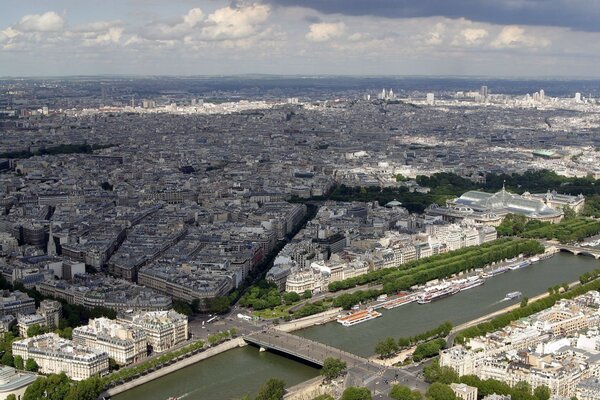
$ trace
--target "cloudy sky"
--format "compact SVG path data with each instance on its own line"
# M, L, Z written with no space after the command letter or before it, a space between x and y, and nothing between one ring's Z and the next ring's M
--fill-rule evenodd
M120 74L221 75L255 73L316 75L321 74L376 75L455 75L600 77L600 0L250 0L246 1L208 0L2 0L0 16L0 76L27 76L93 74Z

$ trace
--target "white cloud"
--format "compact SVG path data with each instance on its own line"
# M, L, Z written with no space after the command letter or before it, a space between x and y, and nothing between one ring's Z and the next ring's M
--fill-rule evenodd
M446 26L442 23L437 23L429 33L425 41L426 45L436 46L442 44L444 37L444 32L446 28Z
M550 40L542 37L536 37L531 34L526 32L521 26L506 26L501 31L494 41L490 44L496 48L508 48L531 47L546 47L551 44Z
M489 33L486 29L480 28L468 28L461 30L458 36L453 43L458 45L463 44L469 46L474 46L480 44L487 36L488 38Z
M123 33L125 29L117 27L111 27L105 32L97 35L94 39L94 43L102 44L103 43L119 43Z
M258 26L264 23L268 18L270 14L270 10L269 6L255 3L251 5L234 7L226 7L218 9L208 16L206 20L206 25L202 30L202 34L204 38L214 40L226 40L247 38L257 33Z
M189 10L187 14L183 17L183 23L188 26L191 27L195 27L198 23L202 21L204 17L204 15L203 11L199 8L194 8L190 10Z
M43 14L33 14L24 16L19 22L16 27L17 30L29 32L53 32L62 30L65 23L64 19L54 11L50 11Z
M340 37L344 34L346 29L346 25L342 22L338 22L336 23L314 23L309 26L309 31L306 35L307 39L314 42L323 42L328 41L332 39Z
M181 39L198 29L198 27L204 20L204 12L199 8L192 8L185 15L169 22L155 22L148 25L140 35L151 40L172 40Z

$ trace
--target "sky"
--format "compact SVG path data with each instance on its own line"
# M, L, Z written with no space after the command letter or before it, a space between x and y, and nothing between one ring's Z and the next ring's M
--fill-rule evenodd
M248 74L314 75L448 75L512 77L600 77L600 0L78 0L0 0L0 76L53 76L115 74L140 75L225 75Z

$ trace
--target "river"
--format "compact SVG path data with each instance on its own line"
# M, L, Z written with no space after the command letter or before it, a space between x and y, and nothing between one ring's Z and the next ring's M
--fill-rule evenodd
M532 297L546 291L548 287L563 283L575 281L584 273L600 267L600 263L593 258L560 253L552 258L522 269L508 272L490 279L483 285L435 302L423 305L413 303L390 310L381 310L383 317L351 327L344 327L337 323L331 323L302 330L295 333L363 356L371 356L378 341L389 336L396 338L410 336L433 328L446 321L458 325L520 301L501 301L508 292L521 291L523 296ZM182 396L186 399L194 400L199 399L210 400L239 398L245 394L254 395L261 384L271 377L281 378L290 386L318 375L317 369L269 352L261 353L256 348L249 346L244 348L232 350L116 396L114 400L166 400L170 396Z

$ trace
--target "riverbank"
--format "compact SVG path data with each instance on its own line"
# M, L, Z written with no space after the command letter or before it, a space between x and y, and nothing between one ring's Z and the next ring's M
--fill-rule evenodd
M448 338L448 345L451 347L454 336L459 332L466 329L484 322L486 322L496 317L507 313L521 307L520 303L517 303L498 310L459 325L452 329ZM416 346L415 345L400 352L392 357L388 358L382 359L377 356L370 357L370 360L383 366L392 366L403 362L412 355ZM547 297L551 295L547 292L533 297L527 301L531 303ZM580 281L574 281L569 284L569 290L580 285Z
M107 390L100 395L99 399L112 397L136 387L144 384L201 361L219 354L235 348L242 347L247 345L242 338L235 338L210 348L207 350L172 364L149 373L145 375Z
M463 292L439 301L422 305L413 303L385 311L382 317L356 326L344 327L336 323L327 323L328 319L334 321L338 311L328 310L328 314L316 314L302 319L281 324L279 329L291 329L294 333L367 358L372 357L376 343L387 337L408 337L431 329L445 321L450 321L457 327L482 318L492 318L497 309L501 314L511 307L519 307L519 300L515 304L501 301L508 292L519 291L532 300L546 295L546 289L562 282L571 282L583 274L598 268L598 262L590 257L577 257L569 254L562 253L531 266L494 277L481 286ZM164 400L170 396L186 396L190 399L202 394L203 400L221 400L227 398L238 398L246 394L255 393L263 382L272 377L283 379L290 387L313 378L319 373L317 369L271 352L259 352L256 348L247 347L232 349L216 356L119 395L115 400ZM311 324L321 324L306 328L302 327ZM231 368L235 368L235 377L231 373Z
M291 332L302 329L331 322L336 320L338 315L342 312L342 308L338 307L327 311L302 318L276 326L274 328L285 332Z

